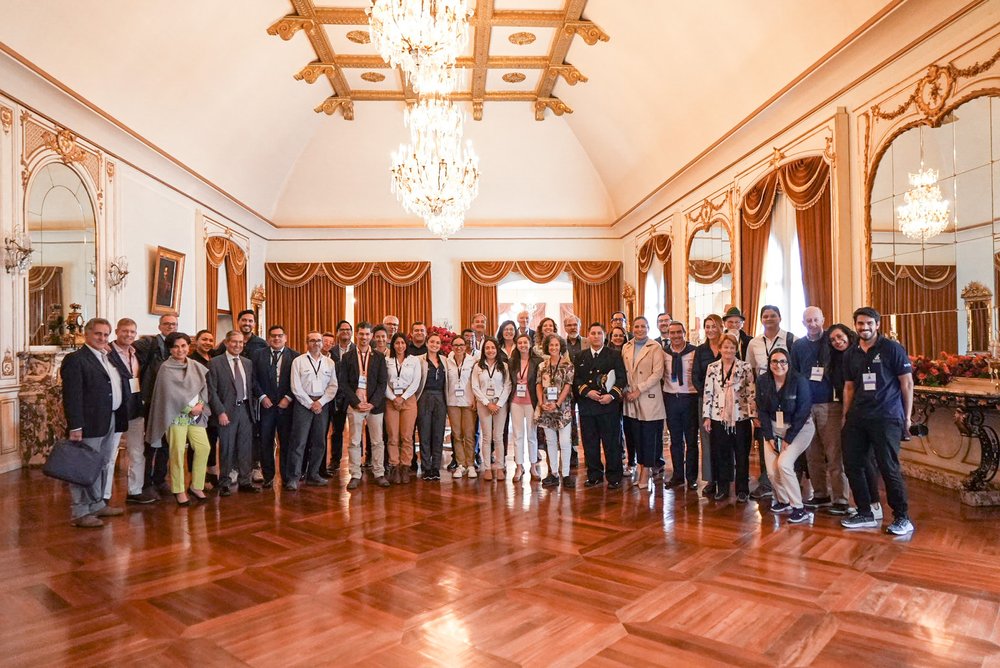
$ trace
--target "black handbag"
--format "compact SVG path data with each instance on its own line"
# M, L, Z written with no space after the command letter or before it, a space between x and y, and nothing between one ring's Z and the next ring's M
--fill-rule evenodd
M103 467L100 453L80 441L60 440L55 443L49 455L43 468L43 473L47 476L73 484L85 487L90 487L97 481Z

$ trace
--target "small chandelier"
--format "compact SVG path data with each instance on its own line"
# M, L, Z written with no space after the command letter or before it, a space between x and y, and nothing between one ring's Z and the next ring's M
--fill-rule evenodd
M13 236L4 239L3 251L4 267L7 273L22 274L28 272L32 263L31 256L34 251L31 244L31 240L30 236L22 231L18 231Z
M418 92L430 92L433 87L426 84L427 80L439 80L442 72L452 67L467 45L469 38L468 20L471 13L468 0L375 0L367 12L369 19L371 41L385 61L395 67L399 67Z
M943 232L949 222L948 201L943 199L938 182L938 171L930 168L922 169L915 173L909 173L910 188L904 195L904 204L897 208L901 233L911 238L925 241Z

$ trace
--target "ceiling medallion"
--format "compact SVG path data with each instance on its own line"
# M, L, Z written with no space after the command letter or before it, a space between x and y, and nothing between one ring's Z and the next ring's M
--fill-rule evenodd
M519 32L509 35L508 39L512 44L519 45L525 45L533 43L536 39L535 33L526 32Z
M369 44L371 41L370 35L368 31L356 30L351 30L346 35L347 39L352 42L358 44Z
M519 83L525 81L526 77L523 73L517 72L510 72L502 76L503 81L510 83Z
M375 83L384 81L386 77L381 73L369 71L361 74L361 79L365 81Z

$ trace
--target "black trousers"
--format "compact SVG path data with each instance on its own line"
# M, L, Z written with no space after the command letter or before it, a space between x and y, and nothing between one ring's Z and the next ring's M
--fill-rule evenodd
M283 481L290 481L295 472L291 470L287 466L291 449L291 436L292 404L283 409L274 404L271 408L260 407L260 416L259 425L261 449L261 469L265 481L273 481L276 469L275 456L275 435L280 441L279 468Z
M425 391L419 399L417 421L421 438L420 456L422 469L426 472L431 471L436 472L440 470L443 448L443 442L447 409L443 393L432 391Z
M727 429L722 422L712 420L710 434L710 451L714 481L720 485L727 486L735 481L736 492L749 493L749 458L752 427L750 419L737 421L733 430Z
M305 473L308 478L317 479L325 467L326 433L329 423L329 404L324 405L322 411L317 414L296 400L293 411L288 464L288 470L295 474ZM287 482L298 478L286 478L282 478ZM308 448L310 454L308 460L305 455Z
M609 482L620 482L623 475L621 441L621 421L620 412L616 411L595 415L580 415L580 427L587 469L587 480L600 482L605 476ZM602 447L604 456L603 465L601 459Z
M878 498L877 488L873 489L869 478L870 458L873 454L886 489L887 500L896 518L908 518L908 503L906 487L902 477L899 461L899 451L903 425L900 420L877 417L869 418L848 417L841 434L845 470L859 515L871 515L871 503Z
M632 429L627 426L623 418L621 428L619 431L619 441L623 449L619 450L624 452L628 467L634 467L637 462L637 451L638 445Z
M144 444L144 451L145 467L144 474L144 488L155 487L165 483L168 469L169 453L169 447L165 435L161 440L160 447L154 447L150 444Z
M330 458L328 468L339 471L343 457L343 436L347 415L347 411L346 406L338 406L339 401L335 400L331 403L330 414L330 425L332 429L330 437Z
M667 428L670 436L670 450L673 470L671 480L677 482L686 481L690 483L696 482L698 478L699 462L698 431L698 396L694 394L665 394Z
M623 422L627 439L631 441L636 449L636 460L639 465L651 468L658 465L658 451L662 451L663 433L664 420L640 420L625 416Z

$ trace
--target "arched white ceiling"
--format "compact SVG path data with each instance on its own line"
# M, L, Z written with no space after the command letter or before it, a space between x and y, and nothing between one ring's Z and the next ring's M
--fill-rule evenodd
M412 223L389 192L389 152L405 139L401 102L355 103L354 122L313 112L329 92L291 77L315 57L302 33L287 41L265 34L268 26L291 10L287 0L242 0L234 2L169 2L165 0L0 0L0 41L198 173L281 226L338 226L370 221L376 224ZM880 0L782 0L670 2L663 0L589 0L583 15L608 33L611 41L590 46L575 38L567 59L590 80L572 87L560 80L553 91L576 112L537 123L528 103L487 103L482 122L467 121L467 132L481 158L482 188L468 216L469 222L608 224L748 115L890 3Z

